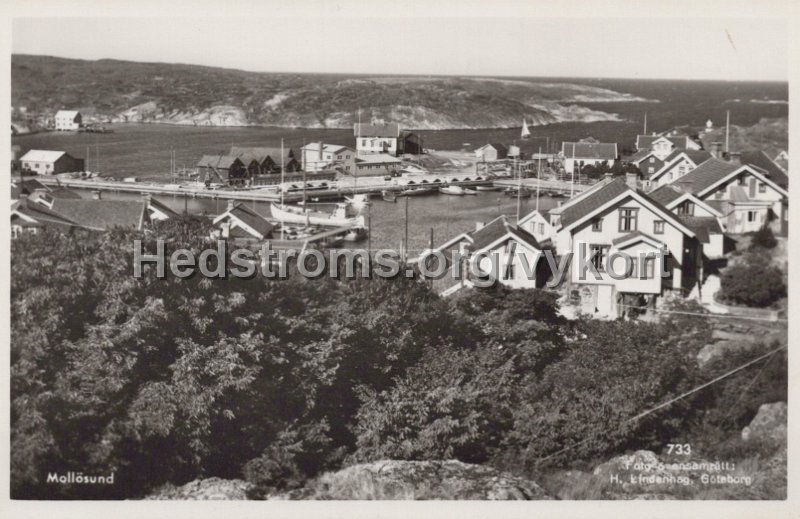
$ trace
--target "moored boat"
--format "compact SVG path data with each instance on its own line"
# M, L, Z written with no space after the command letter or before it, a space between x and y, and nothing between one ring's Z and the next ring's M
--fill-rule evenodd
M443 194L459 196L462 196L466 194L464 188L458 186L452 185L448 186L439 188L439 192Z
M465 195L477 195L477 191L473 189L464 188L464 190L463 190Z
M474 188L478 191L498 191L500 188L496 186L492 185L479 185Z
M399 196L417 196L429 194L436 192L432 188L422 187L415 188L405 189L399 192Z
M363 216L350 215L348 210L349 204L345 203L338 203L332 213L314 210L303 207L291 206L286 204L272 203L271 206L272 217L283 223L290 223L311 225L332 226L337 227L363 225Z
M396 192L394 191L387 190L383 190L381 193L384 201L389 202L395 203L397 200L398 196Z

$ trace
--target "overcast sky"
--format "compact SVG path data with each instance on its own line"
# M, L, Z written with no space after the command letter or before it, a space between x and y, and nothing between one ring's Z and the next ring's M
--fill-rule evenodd
M749 19L613 18L606 19L526 18L429 18L257 17L192 19L166 18L76 18L72 19L18 18L13 21L12 52L88 59L111 58L128 60L189 63L261 71L290 72L431 74L758 80L788 80L787 22L774 18ZM363 15L380 16L380 4L375 4L376 13L370 13L368 3Z

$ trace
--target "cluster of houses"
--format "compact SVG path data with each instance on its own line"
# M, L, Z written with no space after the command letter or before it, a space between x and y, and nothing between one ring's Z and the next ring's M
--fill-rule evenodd
M514 222L503 216L451 239L438 247L441 252L457 250L481 271L488 274L486 253L496 255L495 274L500 283L515 288L542 287L551 273L544 252L549 249L558 257L573 253L566 279L568 302L582 312L595 316L616 317L632 309L654 308L659 299L671 295L700 297L706 271L735 246L730 236L755 231L767 225L777 234L786 236L788 229L788 177L784 168L761 151L723 153L721 144L713 143L711 151L704 151L697 141L689 136L671 133L667 135L638 135L637 151L627 160L638 166L642 174L630 172L616 178L611 173L585 191L547 211L534 211ZM619 160L615 144L581 143L562 144L562 159L573 167L581 162ZM620 256L622 252L633 258L652 257L642 264L634 262L628 276L616 276L626 265L608 265ZM582 275L578 258L582 246L600 275ZM440 286L440 292L446 295L472 283L469 279ZM670 251L661 264L656 264L659 250ZM661 267L668 275L660 276ZM788 154L782 157L788 165Z
M46 186L34 178L12 179L11 183L11 237L16 238L25 233L35 234L44 228L52 228L64 233L81 232L100 232L118 228L141 231L147 229L156 222L174 218L178 214L162 203L146 194L139 200L103 200L99 191L91 198L83 198L72 190L60 187Z
M374 124L355 123L354 128L355 146L315 142L304 144L297 153L293 148L265 147L232 147L228 153L203 156L197 165L200 173L207 179L213 179L230 184L244 184L253 185L279 183L279 173L289 174L284 180L292 180L301 176L299 172L309 173L316 179L332 179L338 174L349 176L389 176L398 173L402 166L402 156L408 154L421 154L423 149L421 138L415 133L401 129L398 123Z

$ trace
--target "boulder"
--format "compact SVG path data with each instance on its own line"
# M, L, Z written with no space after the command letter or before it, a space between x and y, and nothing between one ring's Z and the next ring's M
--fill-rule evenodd
M779 442L785 442L787 438L787 406L786 402L775 402L761 405L756 415L748 426L743 429L741 435L742 439L746 441L757 440Z
M336 472L325 474L307 484L304 488L270 497L274 499L398 500L541 500L552 498L538 485L532 481L495 470L489 467L464 463L456 460L434 461L408 461L387 460L350 466Z
M165 485L144 498L147 500L248 500L247 493L250 486L246 481L235 479L229 480L213 477L206 479L198 479L177 487L170 484Z

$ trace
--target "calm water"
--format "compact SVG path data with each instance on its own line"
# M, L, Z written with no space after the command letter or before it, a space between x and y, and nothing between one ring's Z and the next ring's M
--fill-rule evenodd
M487 222L501 214L508 215L513 222L516 217L516 198L506 196L499 192L480 192L474 196L427 195L408 198L408 229L410 248L417 251L428 247L432 228L434 235L434 243L439 244L460 233L475 229L475 222ZM404 235L405 198L401 198L397 203L384 202L380 197L374 197L370 208L371 226L371 247L399 249ZM185 205L189 212L195 214L217 214L224 211L227 205L227 200L196 199L166 196L156 198L178 212L182 212ZM265 216L270 216L270 204L261 202L243 202ZM103 192L104 199L139 199L139 194ZM536 205L535 197L521 200L521 212L523 216L534 209ZM556 205L557 201L548 197L540 197L539 209L548 209ZM90 190L77 190L83 197L91 197ZM367 241L356 245L367 248Z

